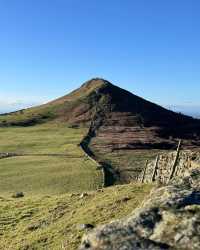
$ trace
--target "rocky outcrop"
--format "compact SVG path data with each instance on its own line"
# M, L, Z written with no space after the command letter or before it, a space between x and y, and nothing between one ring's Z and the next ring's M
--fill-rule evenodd
M169 185L154 189L147 200L143 203L141 207L136 210L127 218L113 222L107 225L101 226L92 231L88 234L84 236L79 250L105 250L125 250L159 249L200 250L200 169L196 169L192 169L184 178L173 179Z

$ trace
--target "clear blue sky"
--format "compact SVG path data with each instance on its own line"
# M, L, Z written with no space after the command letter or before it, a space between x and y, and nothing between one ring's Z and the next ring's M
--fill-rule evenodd
M60 96L77 87L85 81L96 76L105 78L116 84L150 100L161 104L200 105L200 0L169 0L165 1L157 0L54 0L0 0L0 103L20 101L27 103L38 102L51 99Z

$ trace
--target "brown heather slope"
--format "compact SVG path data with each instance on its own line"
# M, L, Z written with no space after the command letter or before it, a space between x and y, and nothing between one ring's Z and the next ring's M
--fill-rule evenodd
M0 126L29 126L37 124L46 122L50 120L57 120L66 121L69 125L69 123L89 126L92 117L94 112L93 102L93 98L95 98L95 94L98 89L107 83L100 81L95 81L95 84L90 84L90 81L84 84L78 89L67 95L55 100L43 105L28 109L1 115L0 116Z
M102 137L104 141L114 149L125 148L149 148L162 147L166 148L167 144L170 148L176 138L181 138L187 140L187 144L195 144L199 137L200 120L194 119L190 117L167 110L155 104L145 100L102 79L96 78L84 83L80 88L65 96L43 105L36 107L0 116L0 126L17 125L34 125L30 122L37 123L43 122L50 120L58 119L72 124L89 126L91 125L97 129L99 138Z
M161 149L172 148L177 144L177 139L183 139L184 146L192 146L199 145L200 140L200 120L194 119L190 117L167 110L157 105L143 99L129 92L102 80L94 80L87 83L95 85L95 82L102 81L102 86L94 93L93 104L96 108L95 114L92 118L92 126L95 131L95 135L97 143L96 146L106 150L132 149L157 148Z
M136 160L129 164L127 163L129 159L142 159L142 165L144 160L155 155L155 150L171 149L175 148L179 139L182 139L183 145L186 148L196 147L200 146L200 120L194 119L190 117L170 111L160 106L145 100L102 79L96 78L85 83L81 87L70 94L44 105L6 115L0 116L0 126L8 126L13 125L22 126L27 126L45 122L51 120L62 121L71 126L85 126L89 128L88 135L83 142L83 148L99 160L107 164L111 164L117 171L121 172L125 171L125 168L130 167L121 178L127 181L127 178L132 179L130 172L134 169L135 172L132 178L136 178L141 169L137 167ZM148 149L152 149L152 152Z

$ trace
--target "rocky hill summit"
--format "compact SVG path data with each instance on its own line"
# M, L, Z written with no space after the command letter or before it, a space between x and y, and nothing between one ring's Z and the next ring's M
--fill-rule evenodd
M43 123L50 120L61 120L73 126L86 126L91 128L96 139L93 144L94 148L99 148L103 150L133 149L138 148L173 148L177 143L177 138L182 139L185 146L195 146L200 145L200 121L187 116L170 111L160 106L146 100L118 87L103 79L99 78L94 78L83 84L80 88L65 96L44 105L0 116L0 126L29 126L39 123Z
M199 131L200 125L200 121L187 116L170 111L160 106L150 102L127 91L116 86L105 80L97 78L86 82L78 91L73 92L76 94L82 92L87 93L87 111L83 112L84 108L76 107L73 113L75 116L70 118L72 123L88 122L95 138L93 141L93 146L95 150L110 151L124 149L165 148L163 149L174 148L177 144L177 139L182 139L182 144L188 147L200 145L200 135Z
M168 185L153 189L148 199L128 217L97 228L84 236L79 250L120 250L124 249L129 250L148 250L146 249L159 250L167 249L176 250L196 250L200 249L200 184L200 172L199 168L188 171L184 178L174 178Z

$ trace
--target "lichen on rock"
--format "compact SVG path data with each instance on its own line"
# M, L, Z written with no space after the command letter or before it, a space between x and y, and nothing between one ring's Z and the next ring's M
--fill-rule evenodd
M79 250L84 250L88 249L93 250L125 250L160 249L200 250L200 189L199 185L200 181L200 169L196 169L192 169L185 178L172 180L167 186L163 186L159 188L155 188L151 193L148 199L128 217L124 219L116 221L106 225L98 227L83 237L82 243Z

